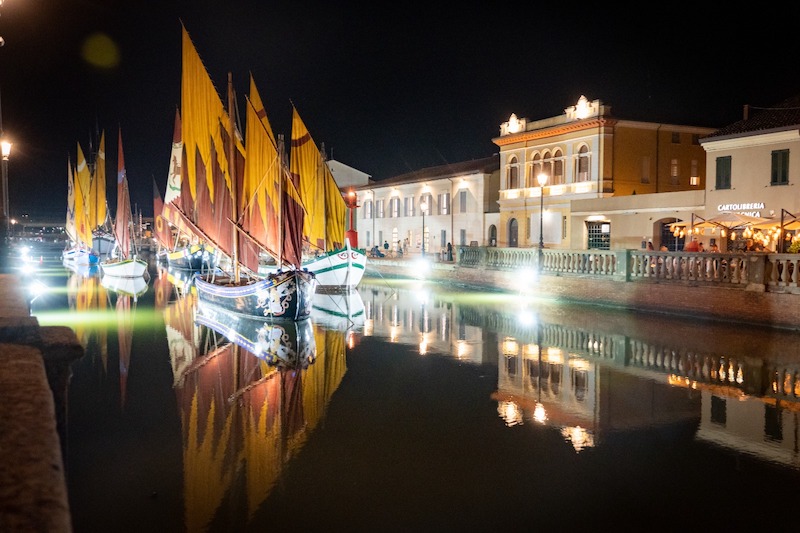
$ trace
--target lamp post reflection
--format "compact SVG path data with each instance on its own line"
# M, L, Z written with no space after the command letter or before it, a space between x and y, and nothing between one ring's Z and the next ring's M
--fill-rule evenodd
M422 216L422 222L421 245L421 253L422 257L425 257L425 216L428 206L427 201L423 200L420 205Z
M545 408L541 401L542 391L542 340L541 321L537 316L536 330L537 348L538 352L537 371L537 400L534 409L533 420L544 425L547 419Z

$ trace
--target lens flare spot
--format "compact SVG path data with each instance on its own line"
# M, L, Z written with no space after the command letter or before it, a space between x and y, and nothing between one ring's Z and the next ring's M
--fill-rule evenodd
M93 66L103 68L112 68L117 66L120 61L120 57L119 50L116 44L108 35L101 33L97 33L88 37L84 42L82 49L82 55L83 59Z

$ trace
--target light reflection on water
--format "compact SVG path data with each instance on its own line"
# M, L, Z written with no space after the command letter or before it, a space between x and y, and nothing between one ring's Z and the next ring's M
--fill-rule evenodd
M747 490L750 511L736 523L765 526L774 518L768 500L793 495L800 479L797 333L564 304L552 305L514 294L486 293L386 279L365 279L356 298L319 297L312 320L315 357L306 365L279 365L254 355L194 320L196 304L180 280L154 268L148 289L130 308L134 320L120 322L116 296L92 276L69 280L65 296L33 302L39 323L71 325L87 352L74 366L69 393L66 468L76 530L114 530L222 531L294 528L327 529L344 523L355 529L437 529L459 527L471 530L612 524L631 527L642 519L674 521L670 508L688 501L731 501ZM708 506L682 506L681 521L710 526L718 524ZM118 340L126 323L132 327L130 342ZM294 332L284 337L297 348L304 344Z

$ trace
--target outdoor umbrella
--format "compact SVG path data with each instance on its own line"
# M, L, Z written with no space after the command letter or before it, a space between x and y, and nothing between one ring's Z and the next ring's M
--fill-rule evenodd
M765 224L769 225L781 222L772 218L760 217L730 212L722 212L715 216L703 219L700 217L695 217L701 221L694 223L693 227L703 229L712 228L722 228L730 231L740 229L751 228L758 224Z

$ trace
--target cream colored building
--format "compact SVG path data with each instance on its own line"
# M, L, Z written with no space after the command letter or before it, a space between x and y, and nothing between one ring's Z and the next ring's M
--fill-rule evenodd
M800 95L787 99L769 108L745 108L742 120L722 128L702 140L702 145L707 154L707 174L709 178L706 190L705 217L712 217L722 212L734 212L773 218L779 225L781 217L787 222L796 221L795 216L800 216L800 164L790 162L791 153L800 154ZM741 242L725 244L741 246ZM776 246L773 240L771 248Z
M487 158L428 168L351 189L357 194L358 212L357 216L358 246L366 249L388 242L394 252L405 245L407 253L419 254L423 251L439 255L449 241L453 245L488 245L496 232L496 224L498 220L499 157L495 155Z
M712 128L624 120L613 117L610 107L596 100L590 102L583 95L574 106L566 108L563 115L535 121L511 116L500 128L500 136L492 140L500 147L500 179L498 246L519 247L537 247L540 243L551 248L599 249L638 248L645 239L659 238L666 222L673 222L676 217L701 205L696 194L679 198L664 193L699 192L701 196L706 184L706 157L699 138L714 132ZM543 188L538 181L540 175L546 176Z

